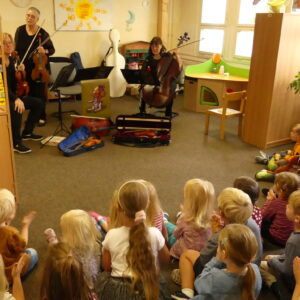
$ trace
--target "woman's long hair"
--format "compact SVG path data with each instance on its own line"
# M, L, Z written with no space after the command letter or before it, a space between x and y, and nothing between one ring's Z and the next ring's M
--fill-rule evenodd
M82 265L72 254L71 248L67 243L60 242L49 246L44 268L40 293L41 299L54 300L60 299L69 300L90 300L90 291L84 277Z
M247 266L247 271L245 275L242 280L242 300L255 300L254 292L255 279L255 273L251 265L251 262L255 256L257 251L258 247L255 235L253 233L247 226L239 224L229 224L220 232L219 239L219 247L226 252L230 260L235 264L240 267Z
M154 36L150 42L149 49L149 55L152 56L154 55L151 48L152 45L161 45L162 47L160 53L161 54L165 53L166 51L166 47L164 46L161 38L157 36L155 36L155 38Z
M148 229L144 221L135 221L135 224L130 228L129 239L129 248L126 257L127 263L133 277L132 283L134 291L137 291L143 295L144 294L146 300L157 300L159 297L159 292L158 271L148 235ZM129 181L122 185L119 190L118 197L119 204L125 215L130 219L135 220L137 212L146 211L149 200L149 194L146 186L141 181L137 180L135 181Z

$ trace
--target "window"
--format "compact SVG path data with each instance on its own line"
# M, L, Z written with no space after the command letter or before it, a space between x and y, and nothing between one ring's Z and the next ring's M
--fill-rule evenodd
M254 32L255 15L259 12L267 12L268 10L267 0L260 0L257 5L253 5L253 0L202 0L201 14L200 19L200 35L199 50L203 56L209 56L213 53L221 53L224 58L228 61L241 63L242 62L248 63L252 53L252 47Z

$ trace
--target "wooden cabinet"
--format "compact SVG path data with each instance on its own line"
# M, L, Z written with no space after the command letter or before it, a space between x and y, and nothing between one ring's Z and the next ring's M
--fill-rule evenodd
M229 90L238 91L247 90L247 83L248 79L237 76L230 75L226 76L213 73L200 73L198 74L190 74L187 76L185 76L184 89L184 108L191 111L200 112L205 112L209 109L215 108L223 106L223 97L225 93Z
M263 149L278 145L285 144L290 142L290 130L295 124L300 122L300 95L295 95L292 91L288 89L288 86L300 69L300 15L292 14L287 14L275 13L273 14L257 14L256 18L253 48L250 71L245 110L244 127L242 137L244 141Z
M12 141L10 119L9 110L9 106L6 79L6 71L3 60L3 48L1 48L0 55L0 63L1 67L0 72L0 188L7 188L17 196L16 178L15 171L15 164L13 150L13 145ZM0 20L0 41L2 46L2 44L1 18Z

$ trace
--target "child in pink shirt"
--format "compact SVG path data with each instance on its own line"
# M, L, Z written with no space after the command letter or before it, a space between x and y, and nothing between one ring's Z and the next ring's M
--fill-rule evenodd
M192 249L200 252L212 235L209 221L213 213L215 202L215 194L213 185L209 182L198 178L187 181L184 187L184 201L182 207L182 213L178 219L176 225L176 227L173 234L177 241L172 246L170 250L172 257L179 259L181 254L188 249Z
M286 206L288 203L288 198L291 193L299 189L300 185L300 181L299 176L293 173L289 172L283 172L276 175L273 189L270 189L265 203L262 208L262 216L263 218L261 232L262 236L269 241L274 244L278 244L282 246L285 246L287 240L293 231L294 229L294 223L287 218L286 213Z

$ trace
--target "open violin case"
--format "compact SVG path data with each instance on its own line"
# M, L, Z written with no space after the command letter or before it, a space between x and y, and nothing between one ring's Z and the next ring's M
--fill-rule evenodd
M126 146L139 147L152 147L165 145L169 145L171 140L170 132L171 130L171 119L166 117L160 117L150 114L134 114L132 115L121 115L117 116L116 120L115 125L117 132L113 134L112 139L114 143Z
M87 126L81 126L80 128L76 130L68 136L68 137L58 144L58 149L63 152L63 155L68 157L77 155L78 154L93 150L104 146L104 142L98 137L94 136Z

